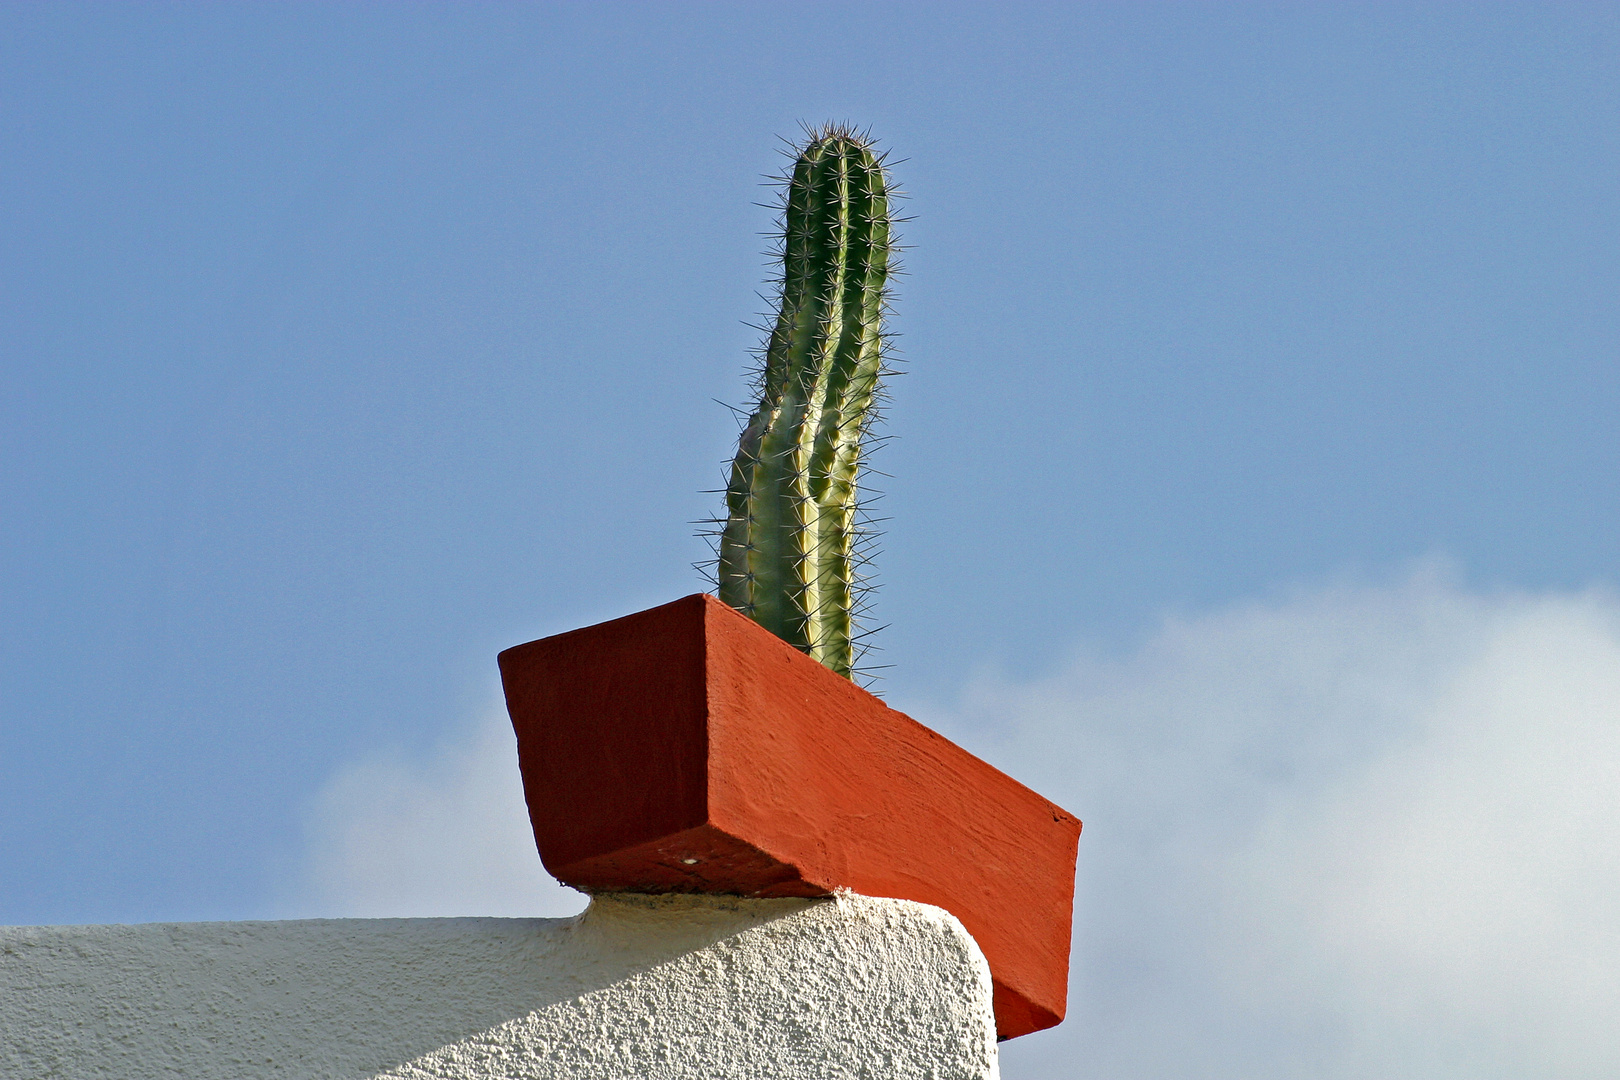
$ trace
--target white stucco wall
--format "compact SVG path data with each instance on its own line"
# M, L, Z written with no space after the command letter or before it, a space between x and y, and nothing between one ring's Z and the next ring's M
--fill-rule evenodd
M984 1078L997 1076L989 971L976 945L952 915L924 904L850 896L828 901L621 896L598 897L578 919L389 919L0 928L0 1078L251 1080L258 1078L756 1078Z

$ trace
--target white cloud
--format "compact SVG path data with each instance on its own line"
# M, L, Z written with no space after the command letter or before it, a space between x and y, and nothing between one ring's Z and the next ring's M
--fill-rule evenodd
M1032 1077L1538 1078L1620 1076L1620 604L1607 594L1482 595L1462 589L1432 565L1396 585L1327 588L1168 623L1145 647L1124 658L1078 657L1057 675L1023 684L981 678L946 726L972 748L1083 817L1071 1015L1062 1027L1003 1047L1007 1080Z
M322 789L311 808L302 894L295 903L298 913L328 917L529 916L565 916L583 910L586 898L552 880L540 864L524 804L513 733L504 716L494 715L461 732L425 759L410 761L394 753L362 761L340 770Z

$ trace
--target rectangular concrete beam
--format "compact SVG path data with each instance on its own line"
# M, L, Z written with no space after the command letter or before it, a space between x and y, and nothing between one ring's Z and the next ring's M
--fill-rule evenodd
M922 902L949 910L966 926L990 961L1000 1037L1014 1037L1057 1024L1065 1010L1076 849L1081 824L1074 816L790 646L713 597L700 594L626 617L508 649L499 657L508 706L517 735L525 790L540 855L551 874L582 889L733 894L752 897L825 896L839 889Z

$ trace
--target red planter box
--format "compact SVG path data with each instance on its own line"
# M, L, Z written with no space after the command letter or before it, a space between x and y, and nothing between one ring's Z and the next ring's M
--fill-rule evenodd
M998 1033L1007 1039L1057 1024L1065 1010L1076 847L1081 825L1075 817L790 646L711 596L700 594L626 617L515 647L499 655L508 708L516 729L525 793L541 858L554 877L585 890L722 893L754 897L825 896L838 889L934 904L953 913L974 936L991 966Z

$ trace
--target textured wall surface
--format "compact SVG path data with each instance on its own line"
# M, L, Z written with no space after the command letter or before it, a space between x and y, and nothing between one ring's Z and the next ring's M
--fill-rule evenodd
M997 1076L989 970L971 936L945 911L916 903L848 896L818 901L612 895L597 898L578 919L403 919L0 928L0 1077L237 1080L260 1078L801 1078L882 1077L981 1078Z

